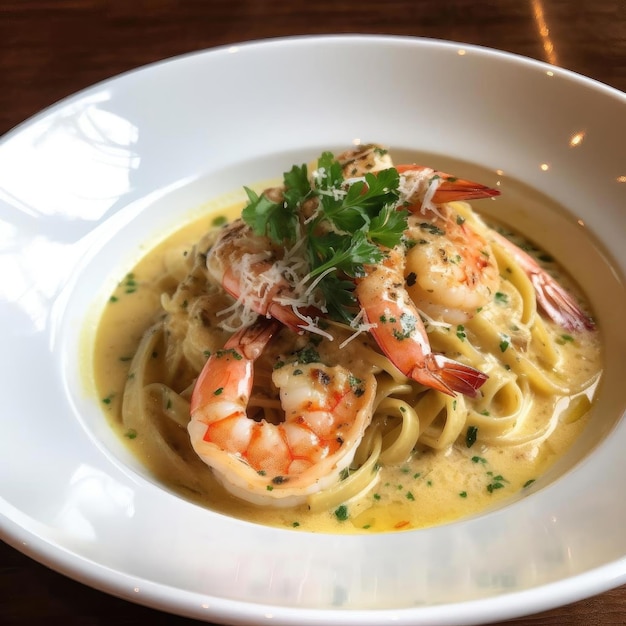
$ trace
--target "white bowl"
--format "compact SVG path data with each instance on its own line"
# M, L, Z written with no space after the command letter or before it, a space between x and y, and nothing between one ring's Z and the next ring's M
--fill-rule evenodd
M545 64L486 49L436 41L392 37L342 36L286 39L221 48L150 66L97 85L60 103L5 136L0 146L0 286L2 397L0 526L4 540L36 559L78 580L126 599L194 618L230 623L317 624L475 624L532 613L583 598L626 582L626 501L623 497L626 440L624 372L626 368L625 300L626 96L601 84ZM104 421L88 370L93 330L108 292L147 248L210 199L314 157L322 150L343 148L358 140L379 142L396 149L429 153L435 166L453 159L466 177L483 173L501 183L503 191L528 203L502 217L529 234L567 266L592 300L603 337L606 371L590 426L569 455L523 499L477 517L431 529L369 536L333 536L267 528L227 518L190 503L159 487L125 452Z

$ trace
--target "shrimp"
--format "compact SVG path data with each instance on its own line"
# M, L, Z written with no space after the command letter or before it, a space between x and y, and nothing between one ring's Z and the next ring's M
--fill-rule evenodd
M500 191L481 184L454 176L425 166L412 164L394 166L403 179L403 193L409 206L409 210L416 210L411 205L416 204L419 209L428 208L433 209L433 205L437 205L455 201L464 201L489 198L500 195Z
M394 165L390 155L386 149L376 144L366 144L343 152L337 158L343 169L343 173L346 178L363 177L367 172L375 173L388 168L396 168L401 178L402 201L407 203L409 209L414 211L426 207L432 209L434 205L455 201L490 198L500 195L500 191L478 183L457 177L423 165L411 164Z
M254 363L281 325L278 321L259 318L254 324L235 333L221 350L211 355L197 380L191 399L191 419L188 428L193 449L213 471L225 488L238 497L254 504L280 507L300 505L312 494L327 488L339 480L341 471L349 466L364 433L371 420L376 390L376 379L372 373L357 378L343 366L329 366L318 362L305 364L291 363L275 369L272 376L274 385L278 388L285 421L276 425L263 419L257 420L249 415L248 406L252 394Z
M485 225L482 236L470 225L451 218L451 210L446 207L449 202L491 198L501 195L499 191L425 166L413 164L394 165L386 150L376 144L368 144L345 152L338 157L344 168L344 175L357 176L394 166L400 175L402 196L400 204L416 215L423 216L416 229L415 220L409 222L408 238L421 243L409 253L407 264L412 271L406 276L410 294L424 312L435 317L439 316L451 323L461 323L487 302L496 286L498 270L490 248L489 240L494 242L507 250L516 260L529 278L534 288L539 305L550 319L567 330L575 331L595 329L595 323L578 305L571 295L531 257L513 243Z
M488 241L455 212L451 205L446 204L439 207L438 215L428 215L427 219L419 215L410 215L406 237L410 244L406 257L406 283L409 296L427 316L453 324L464 324L479 310L491 301L499 286L500 278L498 265Z
M571 294L570 294L528 254L508 239L493 229L489 229L489 237L508 252L518 263L530 279L536 294L537 301L545 313L556 323L567 330L574 331L592 330L596 327L594 322L579 306Z
M404 253L398 247L388 251L387 260L383 264L367 268L366 276L358 281L355 292L364 313L366 322L371 324L371 332L380 348L402 373L424 385L450 395L458 392L474 397L481 385L487 380L487 376L478 370L431 351L427 333L416 305L407 292L403 273Z
M242 220L238 219L225 227L207 255L207 270L238 303L243 305L243 325L249 325L258 315L275 318L295 332L301 333L305 329L310 328L312 318L318 312L312 307L295 307L288 304L293 298L293 285L287 280L287 276L296 277L299 268L285 261L284 250L277 249L268 238L254 234L251 228Z
M419 311L442 316L448 321L468 319L478 308L486 303L496 289L499 279L497 266L488 251L488 244L475 232L459 220L454 220L445 203L434 210L426 207L427 203L498 195L496 191L469 181L454 179L447 174L419 166L403 166L398 169L406 180L403 184L403 205L407 204L413 212L423 211L424 215L410 215L406 237L416 243L406 256L402 246L387 251L387 258L381 265L365 267L365 277L357 280L355 293L371 332L382 351L404 374L420 383L451 395L458 392L472 397L488 378L482 372L432 351ZM357 176L394 166L387 152L375 145L367 145L344 153L338 157L345 175ZM412 270L404 277L407 261Z
M442 319L449 323L462 323L472 317L476 310L487 304L498 287L499 277L498 268L487 241L448 206L451 201L493 197L499 194L497 190L420 165L397 165L396 169L401 177L401 200L399 204L411 211L405 236L413 246L407 253L406 265L409 269L406 279L409 295L421 310L429 316ZM344 169L344 174L358 175L394 166L387 152L379 146L370 144L341 154L338 158Z

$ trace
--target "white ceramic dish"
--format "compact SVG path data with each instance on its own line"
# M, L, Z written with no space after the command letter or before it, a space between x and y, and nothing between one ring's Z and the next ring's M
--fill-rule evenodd
M0 144L0 274L2 433L0 440L0 527L4 540L55 570L117 596L182 615L229 624L476 624L527 614L583 598L626 582L626 501L622 496L626 471L623 373L626 369L625 301L626 151L626 95L587 79L531 60L464 45L403 38L349 36L277 40L213 50L150 66L98 85L56 105L7 135ZM567 461L523 499L480 517L428 530L373 536L327 536L260 527L216 515L160 489L123 451L104 422L89 377L90 334L105 297L145 248L204 202L252 181L272 176L328 147L344 147L359 139L448 156L497 174L505 187L516 178L567 210L531 208L506 218L529 231L569 267L593 300L605 340L607 370L592 426ZM587 236L602 242L603 254L585 256Z

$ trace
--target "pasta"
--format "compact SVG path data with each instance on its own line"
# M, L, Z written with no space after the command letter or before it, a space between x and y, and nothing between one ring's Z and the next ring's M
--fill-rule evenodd
M375 379L372 414L350 461L330 487L308 494L305 503L277 510L241 501L227 492L191 447L187 430L195 382L210 355L219 352L244 320L242 306L207 269L207 257L224 231L222 226L207 228L205 220L178 233L178 242L166 241L133 270L132 277L148 295L137 309L137 326L101 357L99 384L115 425L160 481L187 497L196 499L219 511L268 524L345 532L374 531L414 528L439 523L480 510L530 485L582 430L600 372L599 342L593 329L569 333L539 311L535 289L520 261L497 239L489 241L498 270L488 301L464 319L449 322L434 314L435 308L420 312L432 351L487 375L477 394L447 393L409 377L379 345L364 321L327 320L321 332L298 333L285 326L278 330L254 364L254 386L247 409L254 420L278 425L283 418L281 404L272 374L288 355L316 354L312 358L330 365L341 364L360 380ZM114 322L132 313L117 293L105 313L99 334L97 354L103 354ZM466 202L454 201L444 206L486 239L501 226L485 224ZM422 273L421 261L407 249L404 277ZM107 372L118 350L125 350L116 366L121 373L112 378ZM558 276L572 291L577 289L563 273ZM541 271L560 271L552 261Z

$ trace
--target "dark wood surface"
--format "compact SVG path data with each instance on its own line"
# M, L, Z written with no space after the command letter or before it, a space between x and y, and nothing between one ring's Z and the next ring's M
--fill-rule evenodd
M130 69L179 54L220 45L279 36L338 33L374 33L422 36L488 46L553 63L626 91L626 0L359 0L107 0L0 0L0 135L56 101L94 83ZM196 622L122 601L59 575L0 542L0 625L41 625L52 619L67 625L191 624ZM517 626L626 624L626 585L577 603L510 622Z

